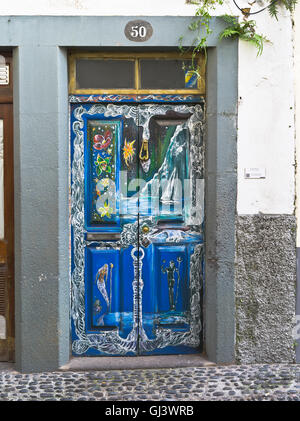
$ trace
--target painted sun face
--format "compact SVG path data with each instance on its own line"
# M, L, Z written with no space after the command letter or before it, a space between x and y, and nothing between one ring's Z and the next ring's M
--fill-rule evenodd
M131 142L127 142L127 141L125 138L123 149L123 154L124 160L128 168L129 166L129 164L132 163L134 155L135 155L135 150L134 146L135 140L134 140Z

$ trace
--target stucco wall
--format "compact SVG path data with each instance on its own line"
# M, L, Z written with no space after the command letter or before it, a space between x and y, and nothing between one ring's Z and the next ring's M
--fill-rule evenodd
M251 46L241 42L239 52L240 61L239 72L238 168L238 198L237 209L239 214L254 214L260 212L268 214L292 214L294 210L294 134L294 97L293 46L292 41L293 35L291 18L287 15L281 17L278 23L264 13L257 18L258 30L265 34L273 43L266 45L262 56L255 58L256 51ZM266 179L244 179L244 171L245 167L257 167L266 169Z
M298 4L295 11L294 18L294 58L295 68L294 72L295 78L295 84L296 122L296 160L297 164L296 169L297 169L296 176L296 215L298 223L297 224L297 255L298 261L297 292L297 296L296 313L300 318L300 226L299 222L300 214L300 191L299 193L300 185L300 171L299 167L300 157L300 4ZM296 354L297 362L300 363L300 328L298 323L298 337L297 341Z
M297 185L296 204L296 210L297 218L299 221L300 213L300 197L299 193L300 185L300 170L299 166L300 158L300 2L296 8L294 15L294 62L295 66L294 70L295 80L294 78L295 86L295 98L296 112L295 116L296 126L296 143L297 147L296 150L297 170L296 181ZM300 224L298 224L297 237L297 247L300 247Z
M260 214L243 216L238 217L237 232L236 297L236 357L238 362L247 363L294 362L295 358L294 339L292 333L294 325L295 305L295 288L296 256L295 249L296 223L294 215L279 215L273 216Z

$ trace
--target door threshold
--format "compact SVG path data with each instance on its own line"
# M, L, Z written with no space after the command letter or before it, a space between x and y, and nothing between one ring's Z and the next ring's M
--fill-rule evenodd
M60 370L65 371L86 371L95 370L100 371L134 369L150 369L171 368L194 367L204 367L215 366L216 364L206 359L206 357L202 354L187 354L181 355L141 356L133 357L75 357L70 360L68 364L60 367Z

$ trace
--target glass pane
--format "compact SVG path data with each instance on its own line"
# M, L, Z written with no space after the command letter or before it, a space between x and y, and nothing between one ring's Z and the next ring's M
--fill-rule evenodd
M163 108L159 109L157 115L152 111L151 106L141 107L140 114L140 121L146 118L148 113L153 114L149 124L148 140L144 131L140 144L140 173L146 183L139 195L139 211L140 215L150 215L158 217L161 220L169 220L182 222L184 217L185 203L184 189L186 180L188 179L189 155L189 138L188 119L191 114L180 114L170 109L165 108L165 113L160 114Z
M6 321L4 316L0 316L0 339L6 339Z
M3 165L4 167L3 150L3 120L0 119L0 239L4 239L4 170Z
M79 59L76 63L76 81L78 89L127 89L131 88L134 89L134 75L135 65L133 60L101 60Z
M162 60L140 60L141 78L141 89L197 89L197 77L195 73L188 70L192 64L192 60Z

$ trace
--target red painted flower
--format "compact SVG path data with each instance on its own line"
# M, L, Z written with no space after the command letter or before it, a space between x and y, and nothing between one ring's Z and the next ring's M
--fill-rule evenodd
M106 149L109 145L112 139L111 131L107 130L104 135L104 136L98 134L94 136L94 146L93 144L94 149L99 150Z

